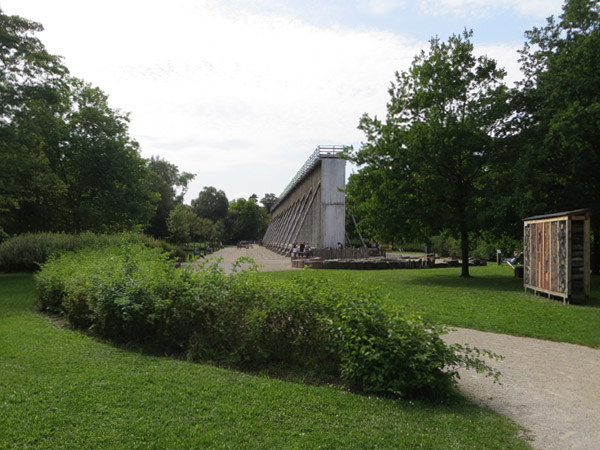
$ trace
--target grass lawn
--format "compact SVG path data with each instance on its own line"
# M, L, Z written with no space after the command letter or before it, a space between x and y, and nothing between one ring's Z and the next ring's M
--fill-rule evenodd
M165 358L152 357L121 350L76 332L55 326L49 319L36 313L34 284L31 275L0 275L0 448L71 448L75 449L112 448L331 448L522 449L529 448L528 443L518 438L519 428L501 416L460 400L447 404L412 402L354 395L339 388L288 382Z
M452 326L579 344L594 347L600 347L600 277L592 277L592 290L590 302L587 306L566 305L559 301L524 293L522 279L514 278L512 269L507 266L488 265L483 267L470 267L472 278L460 278L460 268L409 270L352 271L344 270L329 270L274 272L263 275L283 279L296 276L324 276L334 283L355 284L377 287L383 295L385 302L392 307L404 307L420 311L430 320Z

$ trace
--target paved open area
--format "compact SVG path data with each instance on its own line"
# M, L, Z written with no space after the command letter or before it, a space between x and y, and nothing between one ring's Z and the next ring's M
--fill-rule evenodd
M600 450L600 350L576 345L476 331L467 329L458 329L445 337L448 342L466 343L475 347L487 349L505 357L502 361L494 361L490 363L502 372L501 385L494 384L493 380L469 371L461 371L460 390L474 402L503 414L530 430L529 436L533 439L532 444L536 449L553 450ZM290 258L279 256L262 247L255 246L248 249L225 248L212 256L223 258L222 266L229 271L233 262L240 256L252 257L260 266L260 271L292 270Z
M232 265L239 257L251 257L259 266L259 271L300 270L298 269L293 269L291 265L291 259L288 257L281 256L261 246L255 245L247 248L226 247L212 254L208 259L219 258L223 260L219 264L227 273L231 272ZM242 267L247 266L244 263Z

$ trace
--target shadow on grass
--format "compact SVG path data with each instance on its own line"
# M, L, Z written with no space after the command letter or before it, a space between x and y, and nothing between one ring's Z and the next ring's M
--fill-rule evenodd
M508 293L524 293L523 279L499 274L475 274L468 278L461 277L459 271L444 273L440 273L449 269L422 269L423 273L406 276L396 277L391 276L384 277L386 282L401 285L417 286L428 288L439 288L444 289L453 288L478 290L483 292ZM584 305L579 305L573 304L573 306L579 306L595 308L600 308L600 276L591 276L591 282L590 297L588 302ZM530 290L527 295L536 296ZM558 303L563 301L561 299L557 299Z
M460 269L450 268L441 269L420 269L408 270L404 269L381 272L378 276L372 272L354 276L354 278L361 278L365 281L381 282L398 285L419 286L427 288L459 288L501 292L523 292L523 284L522 279L515 278L505 273L486 273L480 270L472 270L470 277L460 277Z
M434 274L430 276L408 279L403 280L403 283L415 285L430 286L472 288L490 290L501 292L516 292L523 291L522 281L517 279L513 279L497 275L477 275L465 278L458 275Z

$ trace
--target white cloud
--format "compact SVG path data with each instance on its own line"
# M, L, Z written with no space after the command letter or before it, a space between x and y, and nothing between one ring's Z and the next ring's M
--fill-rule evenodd
M131 135L140 142L143 156L159 155L186 171L199 174L189 190L188 199L195 197L203 186L211 185L224 190L231 199L242 192L279 193L318 144L358 144L364 135L356 128L363 112L384 116L388 88L396 70L407 70L413 58L428 43L369 28L351 29L338 26L319 27L275 13L264 14L228 7L216 0L172 0L167 3L156 0L105 0L101 2L82 2L78 0L3 0L2 7L7 14L17 14L43 23L47 30L39 36L51 53L63 55L73 74L99 87L109 94L112 107L131 112ZM436 13L477 12L488 14L510 8L525 13L536 8L515 1L451 0L436 1L420 0L419 5ZM476 49L498 59L517 78L515 48L509 43L495 43ZM407 2L386 0L358 0L359 10L382 16L406 9Z
M358 7L369 14L377 16L384 16L405 8L406 6L406 2L401 0L358 0Z
M514 83L523 77L520 71L520 65L518 61L519 56L518 51L521 47L516 45L504 44L482 44L475 48L474 52L479 55L485 55L496 60L499 66L503 68L507 71L507 75L504 81L509 87L513 87Z
M477 17L489 17L501 13L515 13L519 16L541 19L553 14L560 14L563 0L450 0L418 0L418 5L425 13L433 15L449 15L472 18Z
M385 109L387 88L395 70L406 68L422 43L404 41L389 33L318 28L284 17L237 13L205 3L191 9L185 2L170 2L168 13L157 9L155 3L145 4L143 20L135 13L136 5L104 2L105 9L93 11L97 21L90 23L73 23L69 33L80 37L65 43L63 34L54 35L57 24L51 23L47 33L52 46L66 56L66 63L76 75L94 83L110 94L112 105L131 112L131 132L140 142L144 156L159 154L185 170L199 174L189 194L196 195L209 176L221 175L223 185L234 185L227 194L248 190L279 193L317 144L354 144L363 137L356 128L360 114ZM273 168L271 180L247 178L246 185L265 183L263 187L241 189L246 168L258 164ZM110 19L118 9L118 19Z

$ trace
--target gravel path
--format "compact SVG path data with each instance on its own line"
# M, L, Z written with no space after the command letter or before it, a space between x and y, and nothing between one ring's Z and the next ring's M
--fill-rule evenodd
M445 336L447 342L467 343L472 346L487 349L504 356L504 360L489 362L502 372L501 385L496 384L490 379L469 371L462 371L459 386L462 392L473 401L500 413L529 429L534 448L548 450L600 450L600 350L576 345L463 329L458 329ZM260 271L292 270L290 259L275 254L259 246L248 249L225 248L214 255L223 258L223 266L228 272L233 261L241 256L251 257L261 266Z
M504 360L489 362L501 371L501 385L496 384L490 379L470 371L462 371L459 385L462 392L473 401L507 416L530 430L534 448L548 450L600 450L600 350L577 345L477 331L468 329L458 329L445 337L448 342L468 343L472 346L487 349L504 356Z

